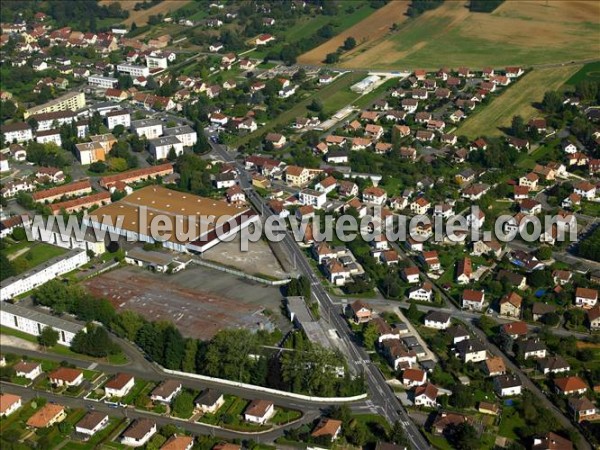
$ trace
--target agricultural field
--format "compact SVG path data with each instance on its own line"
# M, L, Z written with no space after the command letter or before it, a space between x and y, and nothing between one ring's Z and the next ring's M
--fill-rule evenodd
M298 59L300 63L307 64L318 64L322 62L328 53L335 52L344 42L349 37L356 39L358 45L357 49L347 53L347 57L351 57L359 51L365 49L384 38L390 33L390 29L394 23L402 23L407 17L405 14L409 4L409 0L402 0L389 3L371 14L363 20L344 31L318 47L302 55Z
M537 114L533 104L541 101L546 91L555 90L559 88L574 74L580 69L581 65L573 65L558 67L535 69L525 75L483 109L466 119L463 125L458 129L457 134L473 138L484 135L494 136L502 134L502 128L510 125L513 116L520 115L527 121Z
M600 82L600 61L586 64L576 73L572 77L567 80L566 85L575 85L583 81Z
M351 68L407 69L413 68L437 69L442 66L458 67L463 66L478 68L489 66L523 65L527 66L575 61L596 58L600 51L600 42L597 38L600 28L600 23L592 19L600 17L600 3L593 1L553 1L538 0L525 2L506 1L492 13L471 13L466 7L467 1L448 1L438 8L411 20L403 20L401 16L406 5L392 2L346 32L299 58L303 62L316 63L338 47L343 40L341 36L355 35L359 44L355 50L342 56L341 66ZM399 23L398 30L392 33L382 29L394 23ZM373 37L365 41L364 37L370 33ZM380 13L387 14L388 18L380 17Z
M117 2L121 4L122 9L130 12L130 16L121 23L129 27L134 21L138 27L141 26L146 25L150 16L161 14L165 15L186 5L190 0L176 1L164 1L146 10L142 9L138 11L134 11L135 4L140 2L140 0L126 0ZM116 1L114 0L103 0L99 3L102 5L107 5Z

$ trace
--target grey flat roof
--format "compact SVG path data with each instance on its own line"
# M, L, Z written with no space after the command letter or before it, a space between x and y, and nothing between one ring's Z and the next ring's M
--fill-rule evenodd
M162 125L162 121L157 119L142 119L138 120L135 120L131 122L131 126L134 128L140 128L158 125Z
M28 278L33 275L41 271L61 260L70 258L82 252L87 251L83 249L72 249L64 254L53 258L19 275L7 278L0 282L0 288L7 286L13 283L18 280Z
M166 253L155 251L147 251L142 249L138 247L135 247L125 253L128 257L149 263L161 265L169 265L173 261L174 257Z
M181 141L175 136L163 136L161 137L155 138L148 141L151 145L156 146L173 145L177 144L181 144Z
M164 134L168 136L176 136L182 134L196 133L195 132L189 125L182 125L184 126L179 126L168 128L164 128Z
M75 333L79 332L84 326L47 314L31 309L7 302L0 302L0 308L1 310L14 315L25 318L53 327L53 328Z

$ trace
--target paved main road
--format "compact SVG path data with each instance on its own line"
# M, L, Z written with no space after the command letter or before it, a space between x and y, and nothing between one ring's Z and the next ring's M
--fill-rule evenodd
M379 369L370 359L364 350L353 339L353 335L339 308L333 301L321 284L319 278L290 234L288 233L282 241L276 244L296 260L299 271L311 281L312 293L319 303L323 316L336 331L344 345L348 363L355 372L363 374L367 385L370 399L389 423L400 421L413 448L418 449L429 449L430 446L417 427L410 419L407 412L401 404ZM235 162L239 172L240 184L257 211L261 213L264 219L273 214L263 198L252 187L250 177L243 165L234 161L234 155L230 154L222 145L211 143L214 153L227 162Z

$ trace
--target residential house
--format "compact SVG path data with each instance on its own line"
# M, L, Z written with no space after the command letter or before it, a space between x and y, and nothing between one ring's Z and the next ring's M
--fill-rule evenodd
M424 323L425 327L444 330L450 327L450 321L451 317L450 314L445 313L441 311L434 311L436 310L430 312L426 315L424 319Z
M402 342L398 340L385 340L382 344L384 354L395 371L402 367L411 367L417 363L417 356L414 350L409 350L407 346Z
M569 409L573 415L575 421L578 423L585 421L596 420L596 413L597 409L594 403L586 397L576 398L572 397L568 399L568 405Z
M588 324L591 330L595 331L596 330L600 329L600 305L596 305L586 311L587 315Z
M526 323L522 321L518 321L514 322L510 322L506 323L501 326L501 332L512 339L516 339L527 336L528 332L528 327Z
M593 200L596 196L596 186L591 183L587 181L582 181L575 184L574 187L574 193L578 194L584 199L589 200Z
M462 325L455 325L450 327L450 328L446 330L446 334L452 339L452 344L456 344L464 340L470 339L470 335L464 328Z
M272 144L274 149L279 149L283 147L286 143L287 141L286 137L281 134L275 133L268 133L265 138L265 141Z
M425 215L428 211L431 205L431 204L428 200L423 197L419 197L413 201L410 205L410 211L418 215Z
M484 345L477 340L471 339L464 339L455 344L456 356L461 358L463 362L467 363L470 362L479 362L487 360L487 353Z
M176 380L164 380L152 391L150 395L150 399L155 402L159 402L163 403L170 404L175 397L181 392L182 388L181 382Z
M309 182L310 177L310 173L309 169L301 167L291 165L286 168L285 175L286 183L292 186L302 186Z
M403 385L407 388L413 388L411 387L421 386L425 384L427 380L427 372L419 369L408 368L403 371L402 376L402 381Z
M0 417L6 417L12 414L22 406L22 401L20 396L8 393L2 393L0 396Z
M514 317L518 318L521 314L522 298L518 293L512 292L502 297L499 303L499 311L501 315L510 317Z
M367 305L359 300L357 300L350 305L350 309L352 316L353 321L357 324L365 323L370 321L372 319L373 313L372 309Z
M567 439L557 434L549 431L546 435L539 437L535 437L533 440L533 444L530 450L573 450L574 448L572 443Z
M494 357L486 358L485 363L484 370L488 376L493 377L506 374L506 366L503 358L499 356L492 356Z
M569 364L562 356L554 356L538 360L537 363L539 369L544 375L561 373L568 372L572 369Z
M465 423L471 424L472 420L468 417L462 414L442 411L439 411L437 415L433 421L431 427L432 434L441 436L445 434L448 430L453 429L459 425Z
M191 450L194 445L194 436L179 435L175 434L170 437L160 449L161 450Z
M325 204L327 200L326 193L322 192L312 189L303 189L299 194L299 200L302 205L308 205L312 206L316 209L322 208Z
M414 402L415 406L424 406L430 408L437 408L439 405L437 399L439 392L438 388L434 385L430 383L426 383L425 385L419 386L416 387L414 393Z
M571 395L583 395L587 391L588 387L586 383L578 376L570 376L568 377L558 378L554 379L554 384L555 390L558 394L570 396Z
M210 388L203 391L194 401L195 409L205 413L215 414L223 405L225 401L223 394Z
M17 377L23 377L28 379L33 380L42 374L42 368L40 363L27 361L20 361L13 366L13 368Z
M386 191L378 187L369 187L363 190L362 197L364 202L371 205L382 206L387 200L387 195Z
M336 440L340 436L342 429L342 421L334 419L328 418L321 418L310 435L314 438L327 437L331 439L332 442Z
M151 419L141 418L133 421L129 427L125 430L121 436L121 444L132 447L141 447L147 443L157 431L157 423Z
M53 403L46 403L29 418L26 423L27 426L33 428L47 428L55 424L62 422L67 417L66 411L64 406Z
M133 375L125 373L117 373L106 383L104 387L105 393L108 398L112 397L116 397L121 398L127 395L133 387L135 383L135 380Z
M501 375L494 378L494 385L495 391L499 397L517 396L522 394L522 384L519 378L515 375Z
M408 298L413 300L422 301L432 301L433 295L433 286L430 282L425 282L420 286L409 289Z
M481 240L477 240L473 245L472 255L477 256L488 255L492 255L496 258L500 258L502 254L503 250L503 246L498 241L494 240L487 241Z
M244 421L255 423L263 425L271 418L275 415L275 409L273 403L265 400L253 400L244 411Z
M66 386L66 387L79 386L83 381L83 373L81 370L72 368L64 367L60 367L49 373L48 377L52 385L59 387Z
M93 436L99 431L106 427L109 421L109 417L106 413L98 411L89 411L80 421L76 423L75 428L76 432L84 435Z
M406 282L410 284L417 283L420 281L419 274L420 273L418 267L412 266L411 267L407 267L402 270L402 277Z
M598 301L598 290L589 288L577 287L575 294L575 305L579 307L586 308L590 308L596 305Z
M467 284L471 282L473 276L472 263L470 258L466 257L459 261L457 265L456 278L456 282L461 285Z
M519 351L522 355L524 359L528 359L532 358L537 359L545 358L547 355L547 349L544 343L537 338L530 338L525 340L518 343Z

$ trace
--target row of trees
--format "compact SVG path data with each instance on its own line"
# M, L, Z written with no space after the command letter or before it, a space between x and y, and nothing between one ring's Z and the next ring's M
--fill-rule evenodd
M287 342L288 351L281 358L276 354L267 353L263 347L275 345L283 338L280 331L269 332L262 330L253 333L245 329L220 330L210 341L185 338L171 322L163 321L150 322L137 313L130 311L117 312L108 300L96 298L79 287L52 280L36 290L33 297L36 304L50 307L55 314L69 313L86 322L97 321L105 327L88 325L87 333L79 333L73 341L72 350L94 356L104 356L120 351L110 340L107 330L138 345L151 359L167 368L260 385L317 395L354 395L363 391L363 379L351 380L349 376L340 379L334 375L336 369L344 366L344 361L340 354L312 345L300 332ZM299 291L306 293L300 281Z

